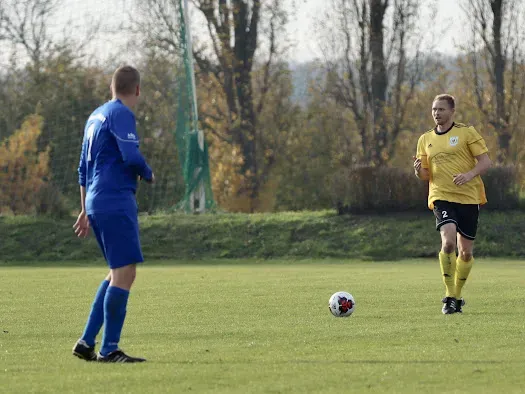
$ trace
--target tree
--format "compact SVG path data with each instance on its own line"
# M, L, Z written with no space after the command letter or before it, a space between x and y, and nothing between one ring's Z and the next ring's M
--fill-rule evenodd
M22 114L18 107L27 105L19 92L21 86L39 82L39 78L42 60L55 50L55 44L49 32L50 21L61 0L27 0L23 1L9 0L1 0L0 5L0 43L4 57L10 54L8 48L11 49L10 65L4 69L5 74L0 74L2 85L0 89L0 98L3 108L14 107L0 116L0 125L4 126L0 132L0 139L6 136L8 130L12 132L28 114L35 112L35 106ZM29 67L24 73L20 72L21 58Z
M76 25L70 21L65 26L60 38L53 36L50 28L54 25L55 12L62 4L63 0L1 0L0 5L0 42L4 41L10 43L14 50L21 48L29 59L29 63L37 76L43 58L57 56L65 53L74 54L75 57L80 57L86 45L93 37L99 25L90 21L90 29L88 29L84 39L72 39L71 31L76 29Z
M141 140L140 148L154 172L157 180L152 187L139 187L137 194L137 200L141 210L151 212L157 209L172 208L184 194L184 182L181 172L176 170L181 167L173 132L175 128L174 109L177 105L177 91L173 88L175 76L178 66L172 57L149 51L137 65L142 70L147 70L141 77L142 97L135 111L138 132Z
M305 109L295 115L300 120L291 124L291 131L286 137L286 152L279 157L275 171L279 176L279 186L277 192L277 210L329 209L333 207L332 176L341 166L350 166L356 162L360 156L359 147L359 137L355 130L350 130L352 112L338 104L332 99L327 99L323 91L312 80L310 89L309 102Z
M5 0L0 3L0 41L10 41L13 45L23 47L23 48L33 64L38 67L44 55L52 50L55 44L49 33L49 21L59 4L60 0L31 0L27 1Z
M20 129L13 134L0 145L0 213L9 212L16 214L23 213L33 213L39 203L38 198L40 192L50 178L49 164L49 146L39 150L37 142L42 130L43 118L37 115L33 115L26 118Z
M72 180L76 178L76 168L78 164L78 147L85 121L90 111L102 102L108 91L108 81L104 82L103 94L101 88L103 72L97 68L83 67L80 63L86 45L95 34L97 23L89 23L90 28L83 39L74 39L71 31L77 26L71 22L65 25L61 35L57 35L53 29L56 13L64 0L3 0L0 4L0 43L12 48L12 63L0 80L4 79L9 82L0 89L0 104L6 104L15 111L0 111L0 125L4 124L14 131L13 124L20 124L24 118L30 114L37 113L46 120L39 141L39 145L50 145L50 167L54 177L53 182L61 191L72 190L79 193ZM5 137L4 133L0 133L0 137Z
M470 86L476 97L476 104L485 116L488 123L492 125L498 137L499 150L497 156L497 161L501 163L515 160L517 152L513 148L512 140L518 130L525 100L525 55L523 41L525 37L523 32L522 25L525 21L524 2L520 0L466 0L464 10L469 17L472 36L469 48L469 60L471 67L462 68L464 77L473 82Z
M98 106L110 97L108 85L111 77L98 68L83 67L75 62L74 58L65 55L52 58L47 57L42 62L42 66L37 81L27 77L28 71L24 69L20 70L14 70L9 76L18 82L16 89L17 93L16 100L20 105L16 108L18 118L34 113L41 115L45 120L39 142L40 146L49 144L50 150L50 168L53 175L53 185L66 195L73 194L76 198L78 194L78 186L75 181L78 177L77 170L81 144L85 123L91 112Z
M254 211L257 207L258 196L273 165L274 161L272 157L267 155L268 151L265 147L265 134L260 132L260 117L265 108L269 91L272 90L272 84L276 79L273 74L280 71L276 65L280 52L279 37L283 35L284 29L287 19L282 0L273 0L266 2L258 0L221 0L217 2L208 0L196 0L195 4L206 20L211 46L208 56L204 44L197 49L195 56L200 71L215 78L219 83L227 105L222 117L228 124L225 134L219 136L239 147L242 153L243 163L240 170L244 178L244 183L239 193L248 197L251 202L249 210ZM259 73L261 78L255 84L254 73Z
M203 16L208 36L195 39L194 52L198 89L210 98L212 104L199 102L199 121L205 132L223 146L219 149L239 150L242 159L234 161L239 174L233 178L241 182L235 193L249 199L247 210L254 211L257 207L257 197L275 161L268 154L266 135L260 131L259 119L266 106L275 81L280 79L275 75L284 72L278 61L284 47L278 37L282 36L287 19L282 0L273 0L265 2L258 0L192 0L198 15ZM140 3L144 10L136 24L142 31L146 31L146 46L154 46L162 52L178 57L179 31L177 19L172 17L177 14L178 0L146 0Z
M351 110L360 136L364 164L383 165L387 163L395 148L395 142L401 130L406 115L407 105L413 97L416 88L422 77L421 38L416 36L416 22L419 11L418 1L412 0L333 0L331 14L321 22L322 48L327 75L326 90L327 94L343 106Z

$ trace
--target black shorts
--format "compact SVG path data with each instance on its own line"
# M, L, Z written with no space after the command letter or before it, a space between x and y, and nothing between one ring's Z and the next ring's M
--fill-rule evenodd
M479 204L463 204L439 200L433 201L434 207L433 211L436 218L436 230L439 230L444 224L451 223L455 223L458 232L464 237L471 240L474 240L476 236L478 224L479 210Z

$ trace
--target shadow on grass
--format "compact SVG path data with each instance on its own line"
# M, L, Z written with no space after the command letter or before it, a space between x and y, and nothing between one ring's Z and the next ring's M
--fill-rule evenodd
M361 264L369 266L376 264L380 266L390 265L394 266L397 264L421 265L422 263L435 264L436 258L409 258L401 260L393 260L360 258L320 258L316 257L312 258L308 258L287 256L279 258L215 258L192 259L151 259L139 264L139 267L159 268L168 267L193 266L197 267L212 266L271 266L316 265L320 264L327 265L342 265ZM32 260L24 261L15 260L9 261L4 261L0 260L0 268L84 268L107 268L106 262L101 258L95 258L91 260L44 261L41 260L37 261ZM523 265L523 259L518 257L502 258L491 258L481 257L476 259L477 265L487 261L491 263L502 261L508 263Z
M387 261L379 260L323 258L300 258L286 257L275 259L239 258L212 259L170 260L151 260L139 264L139 267L148 267L155 268L185 266L254 266L278 265L280 266L293 265L313 265L317 264L346 265L354 263L364 263L370 265L376 263L383 264ZM101 259L95 259L91 261L0 261L0 268L71 268L75 267L82 268L106 268L107 266L105 261ZM425 259L413 259L415 263ZM405 261L402 263L410 263L412 260ZM392 260L392 264L397 263Z
M415 364L431 364L435 365L442 364L457 364L461 365L466 364L495 364L521 364L525 363L525 360L439 360L290 360L272 361L250 360L237 360L233 361L217 360L212 361L172 361L168 362L158 361L154 361L155 363L162 364L173 364L186 365L205 364L209 365L232 364L236 365L249 364L317 364L321 365L332 364L379 364L392 365Z

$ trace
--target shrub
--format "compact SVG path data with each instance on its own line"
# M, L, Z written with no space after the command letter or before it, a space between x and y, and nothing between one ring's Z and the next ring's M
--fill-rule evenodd
M482 177L485 187L488 202L485 209L502 210L518 209L520 205L520 175L518 169L514 166L496 166L489 169Z
M423 210L427 209L428 185L415 177L412 171L398 168L380 167L364 167L344 168L335 173L332 179L332 193L335 204L339 213L351 212L356 213L383 212L393 212Z
M356 213L415 211L426 209L426 204L428 193L428 183L420 181L413 175L412 171L398 168L378 167L341 168L332 178L332 192L334 203L339 214L351 212ZM490 168L482 177L485 187L488 203L484 208L494 210L512 210L520 207L520 175L518 169L514 166L498 166Z
M38 193L35 197L35 213L38 215L47 215L55 217L66 217L70 214L70 210L68 209L67 202L64 196L56 185L50 183L46 183L40 189Z
M38 140L42 130L43 118L37 115L30 115L23 123L19 129L0 145L0 213L23 214L34 213L38 203L38 196L48 180L50 175L49 168L49 146L39 151Z

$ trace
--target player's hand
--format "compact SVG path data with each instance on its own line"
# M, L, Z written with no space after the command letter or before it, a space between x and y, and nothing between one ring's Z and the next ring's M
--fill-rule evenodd
M419 159L415 156L413 156L414 163L413 164L416 174L420 174L419 173L422 167L422 163L420 159Z
M155 182L155 177L153 173L152 172L152 176L151 179L147 180L144 178L140 176L139 175L139 180L143 180L148 183L151 184Z
M453 176L453 180L456 185L462 185L470 181L473 177L471 173L469 171L468 173L462 174L458 174Z
M80 238L84 238L88 236L89 232L89 226L90 228L89 221L87 215L83 210L79 215L76 221L73 226L76 235Z
M152 175L151 179L145 181L148 183L151 184L155 183L155 177L153 172Z

